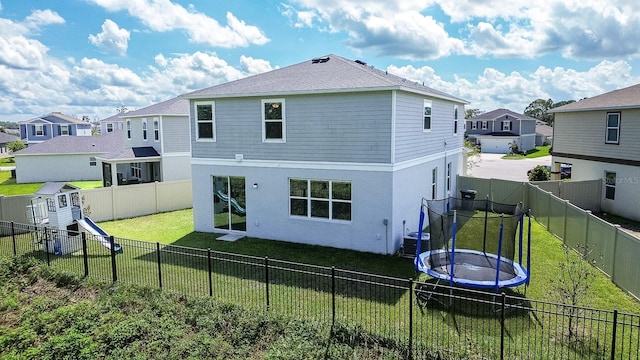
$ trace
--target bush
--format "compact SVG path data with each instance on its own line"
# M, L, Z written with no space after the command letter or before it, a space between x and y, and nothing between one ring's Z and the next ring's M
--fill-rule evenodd
M550 170L547 166L539 165L538 165L528 172L529 181L545 181L550 180Z

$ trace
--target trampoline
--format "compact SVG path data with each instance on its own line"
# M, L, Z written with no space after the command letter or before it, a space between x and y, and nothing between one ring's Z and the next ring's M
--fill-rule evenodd
M527 250L525 260L523 255L524 231L524 219L526 215L530 224L530 218L520 205L501 204L485 200L449 198L440 200L422 200L418 240L425 228L425 207L428 211L430 242L417 242L415 263L416 271L425 273L438 281L447 281L451 286L455 285L472 288L493 289L496 293L501 288L529 285L530 254ZM530 225L526 234L528 250L530 247Z

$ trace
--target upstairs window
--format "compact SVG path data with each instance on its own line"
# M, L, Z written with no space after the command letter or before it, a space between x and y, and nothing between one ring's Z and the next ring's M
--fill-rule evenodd
M476 130L477 128L477 123L473 121L471 121L471 128L472 130Z
M268 99L266 100L262 100L262 105L263 113L262 111L263 123L263 142L284 142L286 138L284 99Z
M454 124L453 133L456 134L457 134L458 126L458 106L456 105L454 105Z
M487 121L482 121L482 125L481 123L482 130L486 130L487 128Z
M44 130L44 126L39 124L34 126L34 135L37 136L43 136L45 135Z
M196 140L205 141L215 141L215 119L214 115L215 111L213 102L195 102L194 104L195 106Z
M511 131L511 121L502 121L502 131Z
M619 144L620 124L620 113L607 113L606 136L606 144Z
M432 101L430 100L424 100L424 105L423 126L423 131L430 131L431 129L431 125L432 105Z
M148 120L144 119L142 121L142 130L143 140L145 140L146 141L148 137L147 136L147 121Z
M611 200L615 200L616 176L616 172L611 172L605 171L605 198Z
M159 120L154 118L153 125L154 135L154 139L155 141L159 141Z
M60 125L59 131L59 135L64 136L68 136L69 134L69 126L67 125Z
M106 125L106 129L107 133L109 133L113 131L114 130L113 127L113 123L107 123Z
M127 120L126 123L127 135L127 139L131 139L131 124L130 120Z

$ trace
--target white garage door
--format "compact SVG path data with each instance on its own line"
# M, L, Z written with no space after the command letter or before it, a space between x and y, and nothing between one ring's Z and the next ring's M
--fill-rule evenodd
M488 139L486 138L481 140L481 151L484 153L500 153L505 154L510 152L509 144L515 140L511 138L506 138Z

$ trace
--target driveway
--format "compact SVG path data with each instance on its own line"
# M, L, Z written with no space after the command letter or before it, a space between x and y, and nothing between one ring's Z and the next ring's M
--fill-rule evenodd
M467 172L471 176L481 178L492 178L517 181L528 181L527 171L538 165L551 165L551 156L530 159L510 160L501 159L505 154L480 154L480 159L473 168Z

